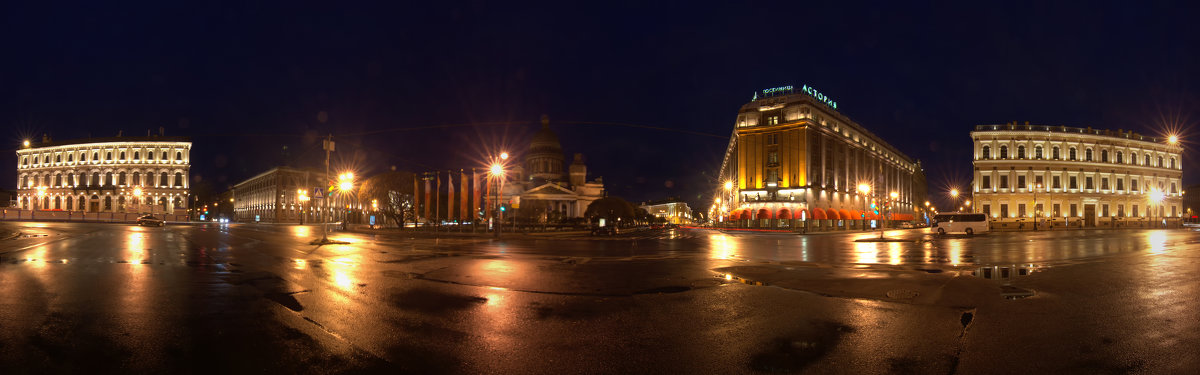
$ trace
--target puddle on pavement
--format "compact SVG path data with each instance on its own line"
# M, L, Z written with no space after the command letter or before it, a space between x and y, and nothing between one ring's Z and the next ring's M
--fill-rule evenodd
M749 285L761 286L765 286L770 285L760 281L756 281L744 278L728 273L719 273L715 276L719 279L722 280L726 283L735 283L733 282L741 283Z
M991 265L978 267L969 272L970 275L986 279L1005 283L1000 286L1002 297L1009 300L1023 299L1037 295L1034 290L1013 286L1009 284L1012 280L1044 270L1044 266L1033 264L1014 264L1012 265Z
M845 334L855 332L854 328L839 323L826 321L816 321L802 327L796 332L787 336L776 338L766 345L766 350L756 355L751 359L750 366L754 371L791 373L800 372L810 365L826 356L841 340Z

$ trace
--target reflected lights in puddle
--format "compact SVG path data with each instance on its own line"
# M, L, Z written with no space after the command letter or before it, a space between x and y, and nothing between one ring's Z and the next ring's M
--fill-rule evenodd
M901 263L901 252L902 252L900 243L892 242L888 244L889 249L888 250L888 263L892 265L897 265Z
M141 264L145 255L145 248L144 240L145 234L138 231L136 231L129 234L128 239L128 248L129 254L128 263L133 264ZM134 227L140 229L140 227Z
M308 263L306 260L302 259L296 259L292 261L293 265L293 268L298 270L302 270L307 268Z
M1156 231L1149 234L1147 238L1150 249L1150 253L1156 255L1164 253L1166 250L1166 246L1167 234L1163 231Z
M312 228L308 226L297 226L292 228L292 232L294 236L301 237L307 237L311 236L311 232Z
M715 234L710 236L709 235L711 253L709 258L723 260L729 260L734 258L737 256L738 250L736 241L731 241L728 235L722 234Z
M863 264L873 264L878 263L877 252L877 244L872 242L855 242L854 249L856 258L854 263Z
M962 263L963 244L963 240L950 240L948 244L949 245L948 258L948 262L952 265L956 266Z

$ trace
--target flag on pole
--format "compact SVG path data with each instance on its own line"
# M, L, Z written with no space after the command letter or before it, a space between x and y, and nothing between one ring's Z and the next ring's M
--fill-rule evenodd
M431 195L430 182L430 178L426 172L422 177L424 181L424 217L428 223L430 219L430 209L431 211L430 202Z
M454 205L455 201L454 196L455 191L452 171L448 171L447 182L448 186L447 191L448 191L447 208L447 216L450 221L453 221L457 219L456 210L454 210Z
M473 167L472 172L472 186L474 190L473 194L472 203L472 208L474 211L472 214L473 217L482 218L479 215L480 210L483 205L481 199L481 195L483 190L480 181L479 174Z
M473 221L472 217L468 215L468 189L469 181L466 176L465 170L460 169L460 193L459 214L460 220L467 221Z
M415 172L413 175L414 188L413 193L413 206L412 204L413 222L417 221L419 207L420 201L420 188L419 190L420 179Z
M434 172L435 177L435 183L434 204L435 206L434 211L435 211L434 215L435 223L440 224L441 222L440 199L441 181L440 176L440 172Z

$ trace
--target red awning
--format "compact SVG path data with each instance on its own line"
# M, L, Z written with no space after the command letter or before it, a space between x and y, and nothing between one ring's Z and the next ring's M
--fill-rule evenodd
M769 216L771 216L768 210L764 208L758 210L756 218L760 220L764 219L768 219L772 218Z
M811 219L813 218L811 212L810 212L805 209L799 209L795 214L794 218L805 219L803 220Z
M778 211L777 215L777 219L785 220L792 219L792 216L790 210L786 208L782 208Z
M838 211L840 219L844 220L848 220L857 219L857 216L853 214L850 210L845 209L841 209Z
M840 214L839 216L838 210L830 208L832 209L826 209L826 215L828 219L833 220L839 220L840 218Z
M812 208L808 209L810 210L812 214L812 218L816 220L823 220L827 219L827 216L824 210L820 208Z

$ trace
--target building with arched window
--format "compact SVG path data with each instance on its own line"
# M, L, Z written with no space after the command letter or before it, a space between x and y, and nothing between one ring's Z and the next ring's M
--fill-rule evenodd
M54 142L45 136L41 143L32 143L17 150L17 168L18 176L17 207L25 210L132 213L184 214L188 197L191 141L185 137L150 136L144 137L119 137L93 138ZM171 154L174 158L149 158L152 153Z
M974 144L974 202L971 206L974 211L987 214L1001 227L1026 225L1031 230L1035 217L1040 225L1082 227L1143 227L1155 222L1161 225L1164 218L1173 224L1182 214L1182 186L1181 145L1169 143L1167 139L1145 136L1131 132L1057 126L1012 124L1001 125L979 125L971 134ZM1046 147L1053 150L1049 157L992 157L987 150L1007 147L1040 149ZM1068 150L1066 156L1060 158L1059 149Z
M807 86L797 92L791 86L765 90L740 108L719 174L710 216L717 225L760 228L805 228L809 230L833 230L860 229L878 220L904 221L921 219L926 197L926 181L920 164L837 110L836 103ZM990 148L989 153L1008 154L1008 147Z

